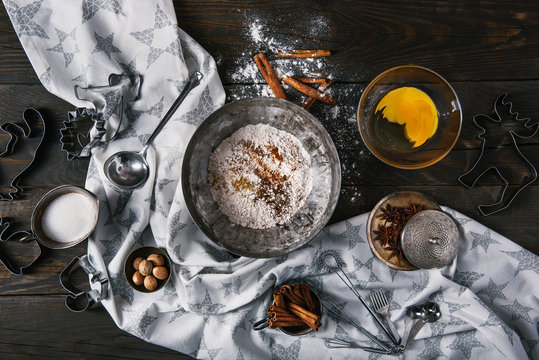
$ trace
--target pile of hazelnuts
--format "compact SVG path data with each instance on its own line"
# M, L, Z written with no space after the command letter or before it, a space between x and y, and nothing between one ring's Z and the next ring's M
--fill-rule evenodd
M156 290L158 286L158 280L164 281L168 278L169 273L165 266L165 260L163 256L159 254L151 254L145 259L142 257L137 257L133 262L133 266L136 271L133 275L132 279L134 284L138 286L144 285L147 290L152 291Z

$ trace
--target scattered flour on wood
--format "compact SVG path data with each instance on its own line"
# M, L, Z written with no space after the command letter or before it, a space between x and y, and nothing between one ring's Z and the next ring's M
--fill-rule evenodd
M242 226L258 229L270 228L284 223L292 217L303 205L312 188L312 173L310 156L297 138L289 133L264 124L244 126L226 139L215 149L210 158L208 171L212 194L222 212L233 222Z
M41 226L43 231L47 237L54 241L63 243L78 240L88 235L93 230L93 216L97 210L94 202L85 195L77 193L66 193L53 200L44 210L41 220Z

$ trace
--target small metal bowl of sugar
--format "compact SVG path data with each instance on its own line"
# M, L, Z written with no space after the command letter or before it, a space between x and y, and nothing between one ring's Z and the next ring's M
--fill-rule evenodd
M93 231L97 224L99 212L99 202L97 197L89 191L80 187L69 185L62 185L50 191L43 196L34 209L31 220L31 224L33 235L39 243L48 248L55 249L63 249L71 247L85 240Z

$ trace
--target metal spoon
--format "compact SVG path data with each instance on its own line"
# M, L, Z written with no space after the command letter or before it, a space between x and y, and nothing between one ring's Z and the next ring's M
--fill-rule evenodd
M110 156L104 164L104 172L109 181L120 188L127 189L133 189L141 186L147 181L150 172L148 163L146 159L146 154L149 147L157 135L163 128L181 104L191 90L199 84L203 76L200 72L195 72L171 107L147 140L140 152L126 151L120 151Z
M402 338L399 346L403 349L407 343L412 327L414 323L413 319L421 319L425 317L427 315L425 309L422 307L417 306L413 306L407 309L407 315L411 318L406 327Z
M410 341L414 339L417 334L421 329L425 323L430 322L428 323L433 323L437 321L441 318L441 312L438 304L433 302L429 302L423 306L425 312L423 317L416 323L409 333L407 337L407 341L400 344L405 346L403 347L406 348Z

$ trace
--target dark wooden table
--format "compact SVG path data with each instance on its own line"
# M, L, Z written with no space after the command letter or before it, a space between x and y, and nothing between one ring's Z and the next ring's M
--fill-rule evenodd
M265 1L190 1L175 1L179 25L203 46L216 60L229 100L267 94L262 77L253 71L252 55L265 50L275 67L300 75L303 70L312 70L306 62L296 64L275 59L274 52L279 47L332 49L333 56L325 60L319 72L334 79L331 93L339 98L337 108L317 103L310 109L326 128L336 144L342 164L342 189L337 209L331 221L335 222L370 211L380 198L396 190L417 190L427 193L439 202L472 217L533 252L539 255L539 183L532 184L519 195L509 209L488 217L479 216L476 209L477 204L494 202L501 187L495 176L484 177L473 190L458 184L457 177L472 165L481 148L471 117L479 113L490 113L495 99L500 93L509 92L516 111L539 121L539 3L532 1L463 2L405 1ZM64 306L64 294L58 282L58 273L74 256L86 253L86 243L70 249L46 252L22 277L13 276L4 269L0 269L0 343L1 357L157 358L178 358L178 353L146 343L119 330L102 308L79 314L70 313ZM435 165L421 170L401 170L387 166L370 154L361 141L355 120L356 108L363 89L374 76L391 67L404 64L417 64L433 69L444 76L455 88L463 108L463 127L458 143L447 157ZM71 105L46 92L33 71L3 7L0 13L0 122L19 120L23 110L30 106L41 109L46 117L47 133L33 170L22 181L24 192L21 198L12 202L0 202L0 218L13 217L15 228L28 229L31 212L38 199L51 188L66 183L84 185L88 160L67 161L59 142L59 131ZM523 142L522 151L535 166L539 168L539 135ZM304 98L293 89L286 88L290 100L299 104ZM512 146L508 140L502 146Z

